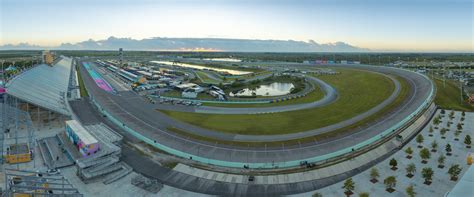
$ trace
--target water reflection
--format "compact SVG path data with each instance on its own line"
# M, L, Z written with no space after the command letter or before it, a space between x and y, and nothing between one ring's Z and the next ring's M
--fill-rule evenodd
M289 94L294 87L295 86L291 83L284 83L276 82L266 85L261 85L254 88L247 88L232 92L228 94L233 97L240 96L277 96Z
M185 67L192 68L202 70L211 70L219 72L228 73L232 75L240 75L249 74L253 72L235 70L225 69L216 68L203 66L199 65L190 64L186 63L176 63L168 61L152 61L150 62L155 63L167 65Z

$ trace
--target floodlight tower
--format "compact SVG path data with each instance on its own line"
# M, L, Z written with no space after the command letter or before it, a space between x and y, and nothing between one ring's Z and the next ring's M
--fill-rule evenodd
M119 48L119 63L120 65L118 66L123 67L123 49L121 48Z
M4 134L8 127L9 122L9 118L7 108L6 109L8 102L7 104L6 92L2 92L5 90L5 86L6 82L5 81L4 64L4 60L2 60L1 63L2 74L1 79L2 83L0 86L2 89L0 93L0 98L2 99L1 115L2 115L1 120L2 121L0 135L0 164L2 164L4 163L3 156L4 138Z

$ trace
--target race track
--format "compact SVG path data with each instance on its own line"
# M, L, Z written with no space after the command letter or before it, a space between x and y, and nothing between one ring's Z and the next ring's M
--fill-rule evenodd
M131 91L122 91L117 94L111 94L100 89L81 65L80 69L86 86L92 99L100 106L101 110L121 122L123 127L134 131L145 138L151 140L147 142L159 148L179 154L179 156L199 158L204 163L207 158L208 163L219 164L232 167L241 167L241 163L256 164L253 166L267 167L284 166L293 161L299 161L314 157L323 156L360 143L390 128L409 117L432 96L433 86L430 80L424 76L414 72L393 68L362 65L357 66L339 65L339 67L359 69L382 73L383 74L399 76L407 80L410 87L408 98L399 106L391 112L380 118L377 122L358 129L336 139L329 139L325 141L316 141L309 143L290 146L253 148L225 145L195 140L180 136L173 132L167 131L167 127L173 127L199 134L206 133L218 138L240 140L246 137L237 135L211 131L175 120L155 110L156 107Z

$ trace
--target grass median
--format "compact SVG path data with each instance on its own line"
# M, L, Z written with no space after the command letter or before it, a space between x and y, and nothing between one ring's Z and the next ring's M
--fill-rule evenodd
M81 73L79 69L80 64L79 63L76 67L76 71L78 79L80 92L81 97L87 97L89 96L84 84Z

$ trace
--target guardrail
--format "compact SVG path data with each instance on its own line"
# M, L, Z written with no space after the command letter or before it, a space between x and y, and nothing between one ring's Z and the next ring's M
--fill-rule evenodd
M282 162L260 163L256 163L236 162L219 160L207 158L178 150L161 144L157 141L148 138L128 127L123 123L101 107L99 103L96 102L91 94L91 100L98 109L114 123L137 138L145 142L154 147L174 155L184 158L191 158L196 161L219 166L241 168L246 165L250 168L275 168L277 167L282 168L295 167L300 165L300 162L305 161L312 163L316 163L341 158L374 144L375 142L385 140L389 137L393 137L393 134L399 132L403 131L408 124L414 121L413 118L421 116L425 110L429 108L434 99L434 94L436 89L433 83L429 78L422 74L407 70L402 69L402 70L418 74L430 81L432 87L427 100L408 116L398 123L387 129L381 133L358 144L327 154L304 159ZM400 68L391 68L395 70Z

